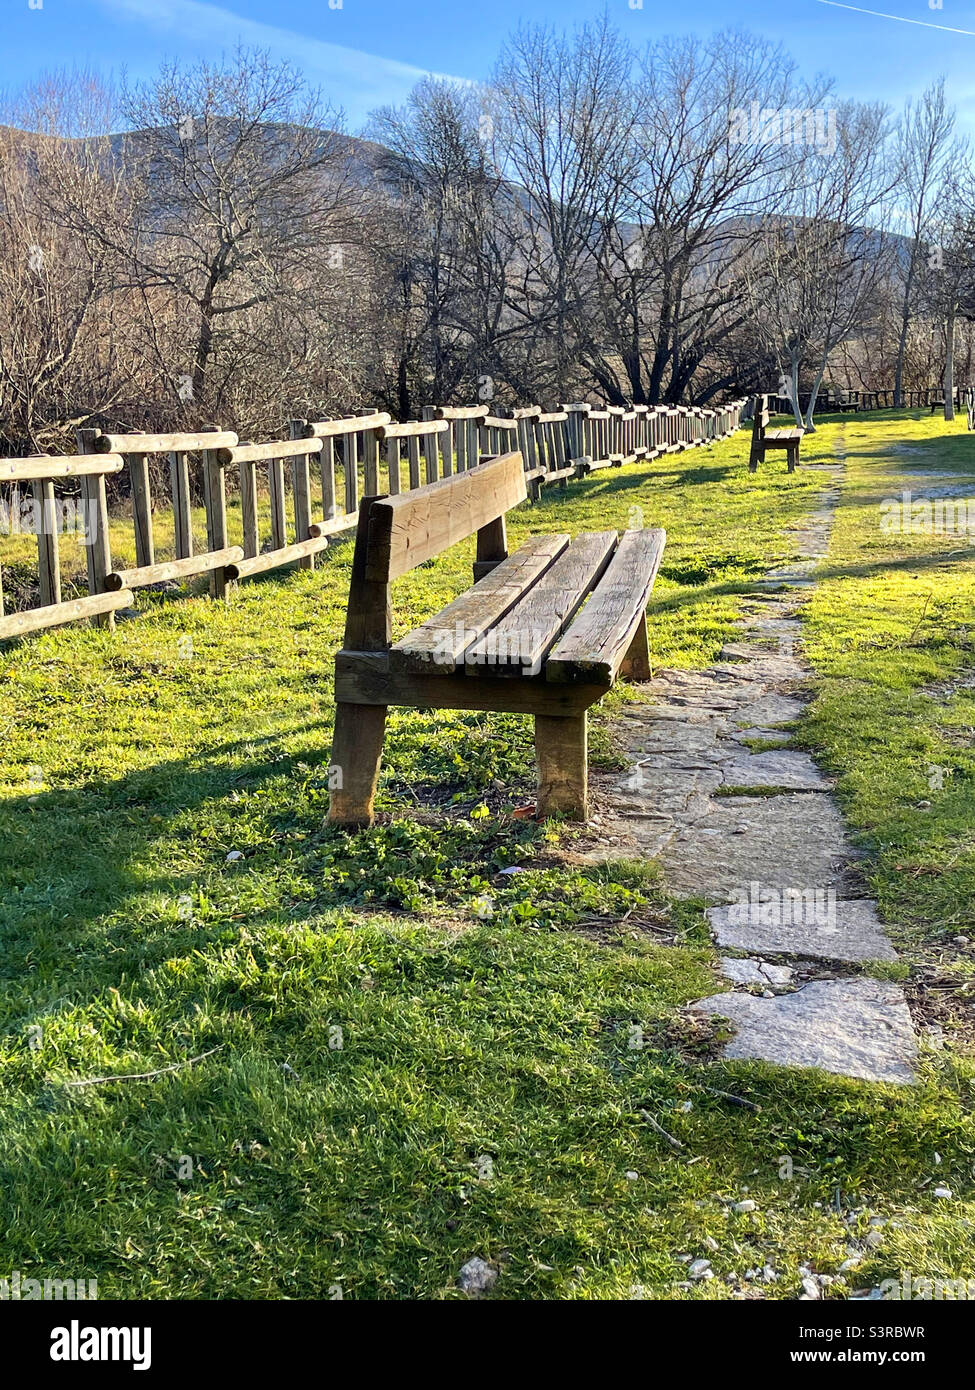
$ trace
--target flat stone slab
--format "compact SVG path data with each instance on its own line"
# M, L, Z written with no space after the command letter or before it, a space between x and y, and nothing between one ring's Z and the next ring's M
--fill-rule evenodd
M791 983L794 972L789 968L754 959L722 957L719 962L722 973L735 984L747 985L754 984L766 988L773 986L786 986Z
M782 954L846 962L896 959L896 954L879 921L873 901L861 899L843 899L833 895L800 860L793 867L793 884L773 886L757 878L737 890L733 905L709 908L706 915L718 946L762 954Z
M591 862L602 863L607 859L606 841L617 847L617 852L624 851L651 859L657 858L674 837L678 827L677 819L669 816L633 816L618 813L613 808L600 816L599 832L602 846L582 856Z
M749 633L766 640L776 641L784 637L797 639L801 634L801 624L797 619L782 617L772 619L757 615L736 621L736 625Z
M689 825L683 825L662 850L661 861L666 889L678 895L699 896L737 901L736 894L753 880L770 887L794 887L798 882L836 890L838 896L853 887L850 871L854 856L845 839L843 822L830 797L795 792L767 798L721 798L713 801L710 813ZM744 943L743 950L758 949Z
M808 668L800 663L795 657L786 651L774 651L758 648L744 660L731 663L722 663L714 668L718 673L723 672L748 681L771 686L785 683L805 681L809 676Z
M744 786L753 787L779 787L799 791L826 791L833 785L820 771L811 757L803 752L787 750L771 750L753 753L737 749L727 763L722 765L724 784L730 787Z
M721 781L721 773L715 769L701 768L682 769L672 764L664 767L646 766L642 760L613 784L609 790L615 812L627 815L682 815L689 818L707 813L711 803L711 795Z
M681 762L702 759L709 761L725 755L718 743L718 735L726 730L726 720L676 724L673 720L647 717L640 721L631 721L621 728L625 749L632 756L665 755Z
M818 559L810 558L795 561L785 566L769 570L764 577L766 581L794 582L794 577L809 578L818 566Z
M807 708L807 701L773 692L768 692L746 703L739 708L736 716L739 722L765 726L784 723L790 723L800 718Z
M773 742L783 747L789 744L792 738L791 734L781 730L753 727L732 733L731 738L740 743L752 740L757 741Z
M714 995L689 1006L692 1012L728 1017L736 1029L735 1036L724 1046L723 1059L761 1060L778 1065L817 1069L858 1079L907 1085L914 1081L917 1050L910 1014L899 986L871 979L816 981L795 992L768 999L738 991Z

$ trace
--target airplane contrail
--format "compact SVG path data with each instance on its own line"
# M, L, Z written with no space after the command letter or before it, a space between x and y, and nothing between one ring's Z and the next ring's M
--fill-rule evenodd
M940 25L876 11L843 3L838 0L818 0L818 2L838 8L842 8L875 17L879 17L953 33L975 37L975 32L953 27Z

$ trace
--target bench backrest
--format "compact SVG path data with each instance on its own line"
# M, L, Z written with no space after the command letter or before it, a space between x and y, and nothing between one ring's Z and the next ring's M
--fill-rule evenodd
M389 587L393 580L478 532L478 558L491 564L505 557L504 515L528 496L522 453L514 451L460 473L398 495L364 498L360 505L350 588L345 644L347 649L380 649L390 644L391 621Z
M763 438L770 420L770 413L768 407L768 395L759 395L755 397L753 411L753 440L757 441Z
M512 507L527 499L527 486L521 452L511 452L474 468L396 496L375 499L370 506L365 574L372 581L389 582L432 558L501 517Z

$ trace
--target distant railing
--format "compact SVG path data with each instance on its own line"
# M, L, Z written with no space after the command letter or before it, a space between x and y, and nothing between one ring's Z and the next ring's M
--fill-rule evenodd
M860 412L894 408L895 393L892 389L874 390L839 390L835 388L822 388L817 395L816 410L822 413L842 413L846 411ZM902 390L903 407L909 409L920 409L944 405L944 389L926 388L918 390ZM789 397L780 393L767 393L771 411L780 414L793 414L793 406ZM955 408L960 410L966 388L956 387L954 393ZM799 400L800 410L804 415L808 408L809 393L800 393Z

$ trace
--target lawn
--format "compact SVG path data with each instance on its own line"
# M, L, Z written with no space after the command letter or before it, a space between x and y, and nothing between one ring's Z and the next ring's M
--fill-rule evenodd
M720 987L701 904L668 901L648 864L586 865L573 850L573 831L512 816L532 795L531 727L523 717L410 711L391 717L376 829L354 835L326 828L332 656L341 642L351 545L337 542L319 568L247 582L222 606L193 585L178 595L140 594L140 615L109 631L74 626L0 651L0 876L0 1276L97 1278L100 1298L452 1298L460 1265L476 1254L500 1268L495 1299L796 1297L803 1264L836 1276L835 1297L908 1271L922 1277L970 1277L975 1137L970 995L973 956L953 940L975 932L975 691L945 686L972 664L975 566L964 540L881 534L877 504L900 491L903 467L971 468L965 424L886 412L825 424L803 447L808 462L845 450L847 472L830 556L806 614L808 651L821 675L799 738L836 775L920 1020L940 1025L915 1088L876 1087L815 1073L708 1061L712 1040L682 1023L680 1006ZM511 516L512 546L532 531L665 525L669 542L650 617L654 663L699 668L715 660L753 575L793 557L789 531L813 506L823 479L773 463L749 477L746 431L719 446L596 475ZM400 631L426 618L467 584L473 549L466 544L397 582L393 606ZM594 763L614 764L613 710L639 692L622 686L593 715ZM686 1256L710 1258L716 1278L685 1288ZM178 1065L158 1078L77 1087L79 1081ZM112 550L125 557L128 522L116 519ZM842 1272L852 1242L863 1258ZM675 1150L647 1116L684 1145Z

